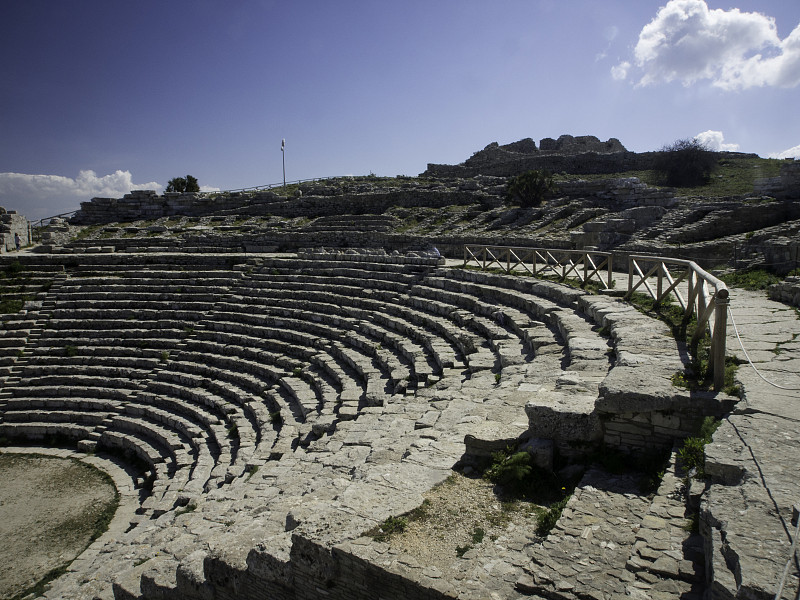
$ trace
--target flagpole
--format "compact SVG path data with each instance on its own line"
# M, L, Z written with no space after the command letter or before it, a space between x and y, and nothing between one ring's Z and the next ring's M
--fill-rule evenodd
M282 139L281 148L282 155L283 171L283 185L284 189L286 188L286 184L285 163L285 139Z

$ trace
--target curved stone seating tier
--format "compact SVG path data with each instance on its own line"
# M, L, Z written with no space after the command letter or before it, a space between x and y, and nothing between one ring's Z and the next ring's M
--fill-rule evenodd
M271 351L283 352L287 356L292 357L296 362L292 363L291 370L300 369L314 356L324 352L341 365L339 373L355 372L358 376L361 386L366 385L369 380L376 377L378 372L372 365L371 358L348 350L342 343L337 344L313 334L288 329L281 325L279 320L272 321L267 317L245 317L244 315L230 314L237 321L217 321L207 324L205 328L197 337L201 340L210 340L225 344L234 344L241 347L253 347ZM272 326L251 324L254 322L265 323L271 322ZM330 332L321 327L318 329L324 334Z
M22 386L15 387L9 386L13 392L22 394L28 391L35 390L42 388L61 390L80 389L89 390L93 393L98 393L102 390L116 391L132 393L139 389L140 385L138 381L122 377L112 378L104 376L94 376L81 373L75 373L68 375L47 375L28 377Z
M347 271L348 276L360 277L362 273L392 273L407 276L424 275L433 267L439 264L438 260L425 259L417 257L405 260L401 257L394 257L338 253L334 256L311 253L312 258L308 258L309 254L301 252L293 258L272 257L257 261L254 266L262 273L268 270L277 272L276 274L295 274L307 271L319 272L323 270L339 270L337 274Z
M404 298L396 293L406 291L401 289L382 290L379 282L373 281L374 286L367 293L357 286L338 283L326 284L318 282L309 286L304 282L280 283L271 282L271 288L265 284L252 294L257 297L268 298L273 305L282 306L289 300L315 302L309 307L326 314L337 314L342 312L362 321L372 321L368 332L379 337L378 342L394 345L403 357L412 363L419 353L409 352L408 345L397 343L407 337L421 344L430 355L437 369L463 367L463 340L470 335L434 314L428 314L400 304ZM390 331L386 333L379 332L376 326ZM391 331L397 331L401 334L399 338Z
M347 342L373 358L384 372L388 372L393 390L410 376L409 367L420 366L419 379L424 383L435 365L443 361L447 364L447 359L443 359L434 354L430 340L425 346L417 344L403 336L395 334L367 321L373 317L373 313L359 309L351 309L345 304L330 304L306 300L278 298L271 295L258 303L240 307L243 312L256 312L262 315L272 314L277 318L289 318L307 322L308 326L299 322L298 327L303 328L313 333L319 333L320 327L331 328L324 332L326 338ZM232 309L238 307L220 304L220 308ZM417 338L425 339L422 334L418 334ZM451 358L449 366L454 366Z
M112 380L121 378L142 380L147 378L150 372L159 363L153 360L134 358L125 360L118 357L88 357L84 356L71 358L62 356L51 356L38 354L29 358L24 366L20 367L21 376L27 378L46 376L72 376L79 368L82 375L95 378L102 377Z

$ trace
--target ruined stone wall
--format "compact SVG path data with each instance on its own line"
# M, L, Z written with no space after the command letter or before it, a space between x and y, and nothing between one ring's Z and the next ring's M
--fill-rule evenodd
M769 286L768 291L769 297L774 300L800 307L800 276L787 277L783 282Z
M800 198L800 161L796 160L788 161L781 165L780 175L776 177L758 179L754 184L754 193L764 196L769 196L782 199Z
M39 238L40 244L35 247L32 251L39 252L52 252L69 242L73 234L73 230L67 222L60 218L53 218L46 227L39 229Z
M602 154L591 152L571 155L547 154L520 155L497 161L488 160L482 164L475 161L470 164L453 165L429 164L426 170L420 176L441 178L452 177L474 177L478 175L512 176L528 170L545 169L553 173L606 174L637 170L651 170L655 153L639 154L627 151L607 154Z
M12 210L8 211L4 208L0 206L0 253L12 252L16 250L15 239L15 234L19 235L22 247L26 246L31 243L31 227L29 221L23 216Z
M249 216L273 215L285 217L313 217L350 214L379 214L392 207L439 207L480 202L492 207L500 203L499 198L476 190L440 190L411 189L365 194L350 194L301 197L289 199L267 192L251 196L242 194L219 195L214 197L194 194L167 194L160 196L152 191L134 191L120 199L97 198L81 203L81 209L70 222L83 225L146 220L175 215L198 216L233 213Z

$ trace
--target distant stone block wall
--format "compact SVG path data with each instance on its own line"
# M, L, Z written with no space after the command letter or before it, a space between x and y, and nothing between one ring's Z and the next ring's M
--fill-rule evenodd
M769 297L774 300L800 307L800 276L794 276L786 278L783 282L769 286L768 291Z
M787 199L800 198L800 161L796 160L788 161L781 165L780 174L778 177L774 177L757 179L754 184L754 192L759 195L774 197L780 199Z
M191 216L202 216L218 214L223 210L249 216L272 215L287 217L314 217L338 215L380 214L392 207L431 207L435 208L458 204L482 203L494 206L499 204L498 198L478 190L456 189L411 189L371 193L341 193L337 195L318 195L287 198L268 191L254 194L230 194L211 196L192 194L166 194L159 196L156 192L147 190L131 192L120 199L104 198L94 198L89 202L82 202L80 211L72 218L71 223L83 225L155 219L160 217L180 215Z
M0 253L12 252L16 250L15 239L15 234L19 234L21 246L26 246L30 244L32 239L30 223L27 218L13 210L9 211L0 206Z

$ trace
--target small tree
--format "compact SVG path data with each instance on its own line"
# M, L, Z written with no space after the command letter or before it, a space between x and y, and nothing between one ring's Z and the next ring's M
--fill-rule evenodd
M191 192L199 192L200 190L197 178L190 175L185 176L187 177L177 177L170 180L167 185L166 192L176 192L180 193Z
M654 169L666 185L681 187L688 187L707 184L718 163L717 153L713 151L706 145L696 139L681 139L669 145L663 147L654 162Z
M508 183L507 188L507 196L510 202L518 203L524 207L532 207L540 205L547 195L555 190L555 186L552 175L547 170L531 170L512 178Z

